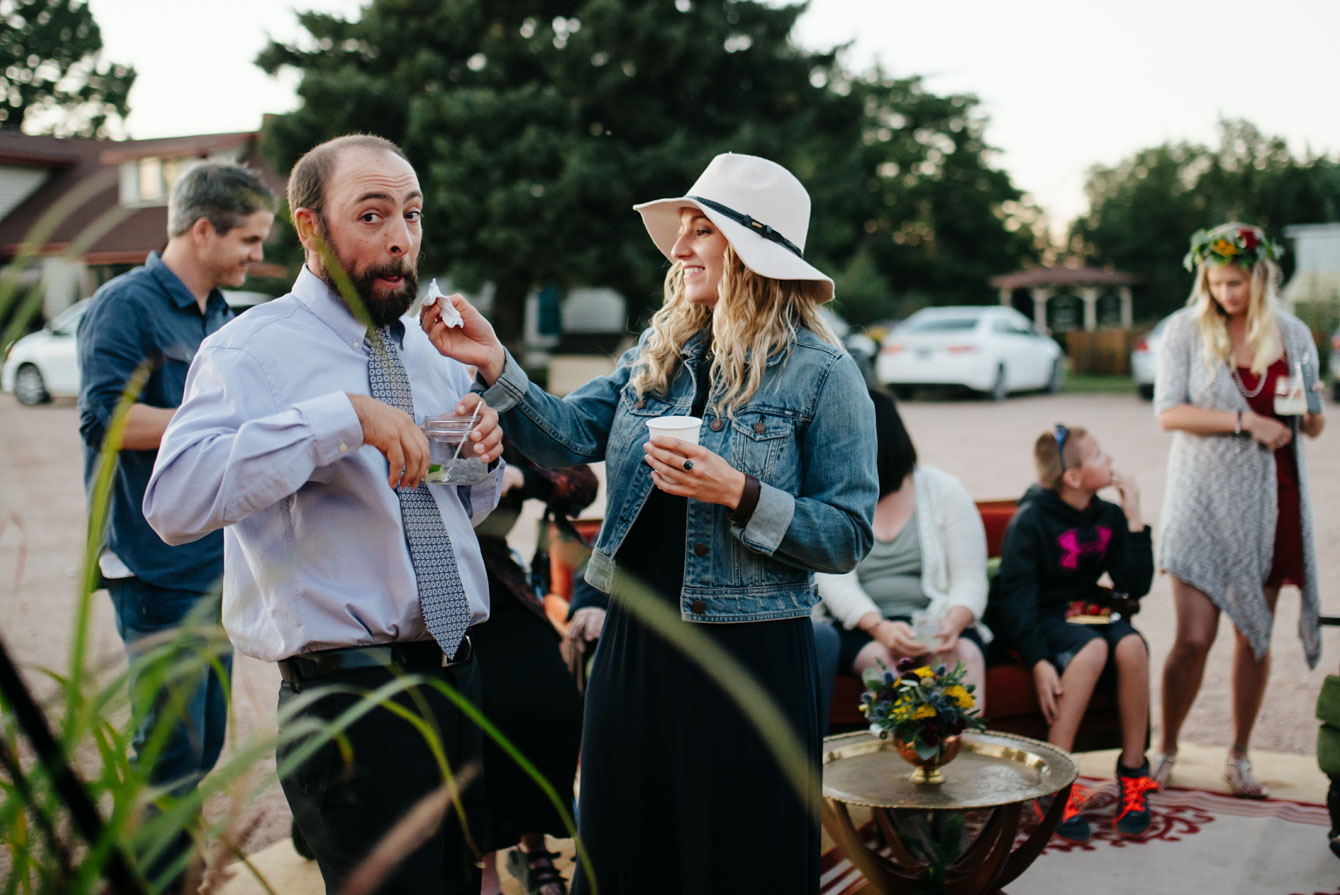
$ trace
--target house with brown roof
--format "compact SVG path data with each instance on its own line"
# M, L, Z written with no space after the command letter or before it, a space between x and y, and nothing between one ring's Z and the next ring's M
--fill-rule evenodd
M276 191L282 194L285 182L260 158L257 132L238 132L143 140L116 141L31 135L0 129L0 263L25 291L41 289L42 316L48 320L81 298L91 295L104 281L144 262L150 252L166 246L167 198L176 179L193 164L202 160L236 161L258 168ZM283 275L281 267L260 264L257 275Z

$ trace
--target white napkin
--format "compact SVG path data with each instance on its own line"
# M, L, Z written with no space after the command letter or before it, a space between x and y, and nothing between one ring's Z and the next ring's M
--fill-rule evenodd
M441 318L446 327L463 327L463 319L453 303L447 301L442 304ZM422 304L426 308L435 304L444 296L434 279L431 280Z

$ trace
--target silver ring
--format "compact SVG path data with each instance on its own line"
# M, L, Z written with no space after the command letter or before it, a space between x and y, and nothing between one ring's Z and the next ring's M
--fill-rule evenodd
M694 465L692 459L686 458L682 463L682 467L684 471L691 471Z

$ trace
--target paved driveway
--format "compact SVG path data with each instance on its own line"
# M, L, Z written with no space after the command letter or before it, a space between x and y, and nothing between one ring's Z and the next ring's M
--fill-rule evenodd
M69 652L85 526L76 412L70 403L34 408L21 407L8 395L0 395L0 520L0 615L4 641L19 661L28 666L64 667ZM1122 471L1134 474L1142 487L1145 516L1156 523L1164 488L1164 465L1170 436L1158 430L1149 404L1128 395L1062 395L1017 398L998 404L973 401L903 402L901 408L923 461L957 474L977 498L1015 498L1031 481L1031 445L1036 435L1057 422L1090 427ZM1327 630L1322 668L1308 672L1297 640L1298 596L1292 589L1282 596L1274 642L1276 657L1255 743L1263 748L1302 753L1313 751L1316 726L1311 709L1323 676L1340 662L1340 631ZM1340 615L1340 598L1332 584L1340 573L1340 454L1332 445L1340 434L1330 432L1308 446L1316 519L1324 611ZM1229 735L1230 630L1222 626L1202 691L1185 730L1188 742L1225 744ZM278 677L273 666L238 656L234 732L243 736L271 725ZM1159 576L1137 622L1150 641L1156 673L1153 697L1158 702L1157 674L1173 634L1173 613L1167 576ZM91 655L96 666L113 669L123 658L105 595L94 597ZM287 810L276 785L254 807L266 816L249 841L252 847L270 842L287 830ZM515 527L515 545L528 557L535 541L531 516Z

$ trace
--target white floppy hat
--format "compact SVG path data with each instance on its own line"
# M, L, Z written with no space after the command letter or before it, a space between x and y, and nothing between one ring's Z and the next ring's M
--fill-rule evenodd
M809 223L810 199L802 184L781 165L760 157L730 153L717 154L684 197L664 199L635 205L655 245L673 262L672 251L680 230L680 208L696 207L715 224L727 238L743 263L760 276L783 280L811 280L825 284L824 302L833 299L833 281L802 258Z

